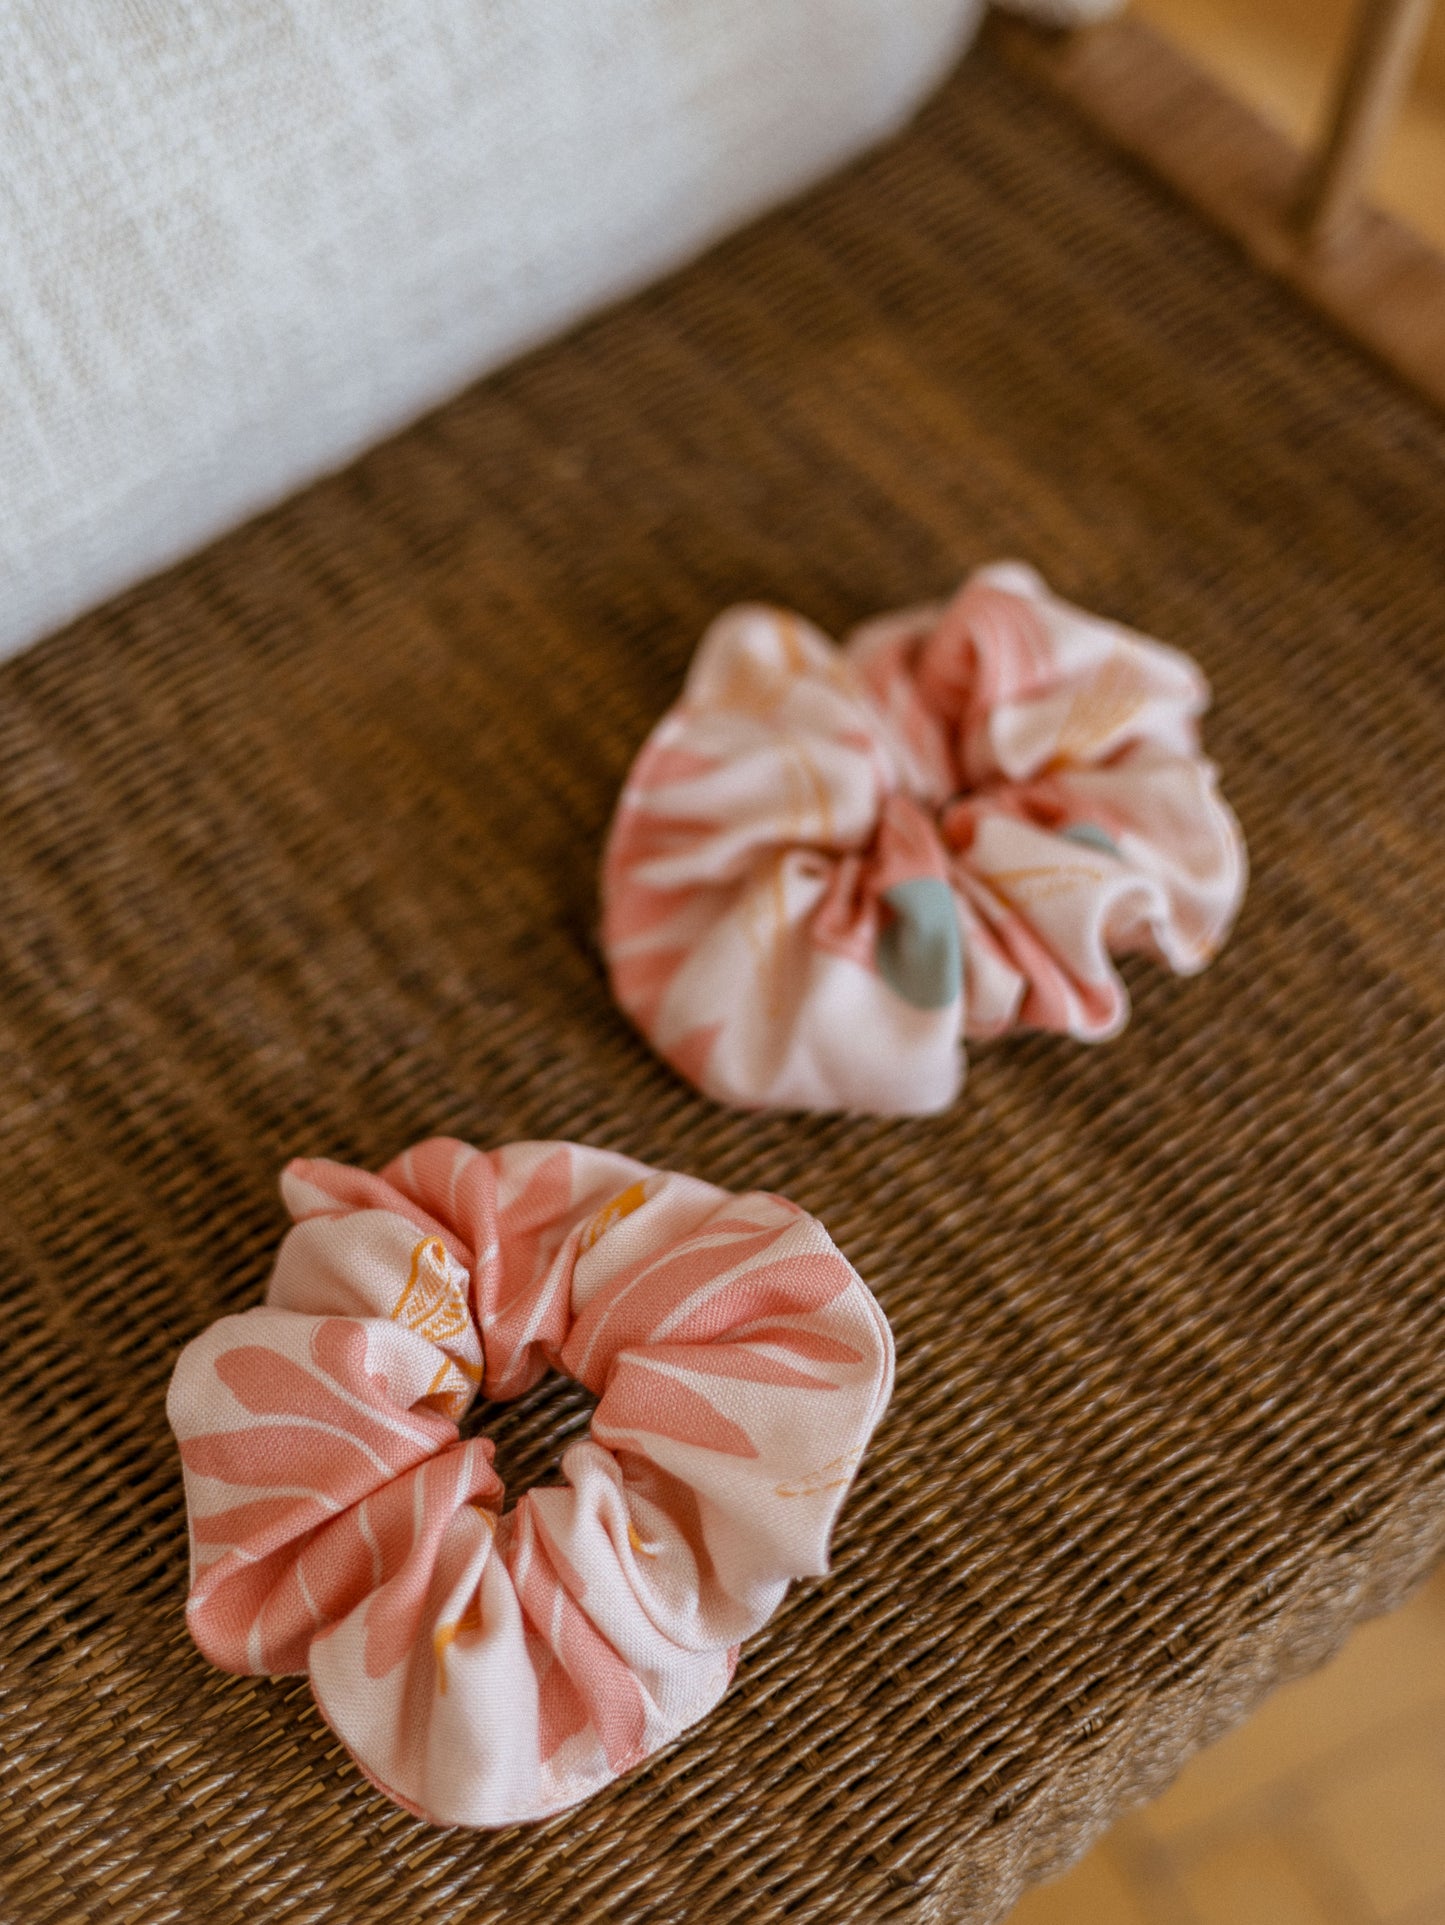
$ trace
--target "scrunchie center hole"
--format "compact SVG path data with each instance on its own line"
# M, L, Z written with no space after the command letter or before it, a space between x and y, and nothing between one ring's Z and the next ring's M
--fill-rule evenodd
M521 1397L500 1403L477 1398L460 1423L461 1437L487 1436L495 1443L495 1467L505 1486L505 1508L510 1510L524 1493L536 1485L557 1482L561 1455L568 1445L585 1436L598 1399L583 1386L560 1373L552 1372Z

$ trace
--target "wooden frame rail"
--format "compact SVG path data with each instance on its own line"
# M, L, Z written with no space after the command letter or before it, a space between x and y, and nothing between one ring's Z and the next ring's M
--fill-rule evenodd
M1308 178L1300 210L1304 231L1315 240L1327 240L1351 211L1403 101L1433 8L1433 0L1363 0L1353 43L1341 75L1325 141Z
M1435 403L1445 408L1445 257L1404 224L1357 197L1403 92L1430 8L1430 0L1363 0L1358 29L1321 150L1311 158L1202 71L1172 43L1129 15L1069 33L1052 33L995 16L988 31L1008 62L1064 101L1107 138L1161 178L1243 246L1260 265L1290 284Z

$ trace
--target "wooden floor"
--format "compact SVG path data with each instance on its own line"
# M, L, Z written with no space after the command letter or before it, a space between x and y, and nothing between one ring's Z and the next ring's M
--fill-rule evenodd
M1364 1628L1331 1667L1279 1693L1250 1723L1196 1759L1165 1797L1119 1824L1070 1874L1027 1895L1008 1925L1445 1925L1445 1574L1444 1570L1406 1609ZM1135 0L1134 11L1298 144L1317 136L1354 15L1352 0ZM1435 244L1445 248L1445 0L1440 1L1413 94L1374 177L1373 199Z
M1331 1666L1278 1693L1251 1722L1196 1758L1162 1800L1125 1820L1070 1874L1027 1895L1008 1925L1445 1925L1445 1574L1444 1570L1403 1610L1363 1627Z
M1134 0L1133 11L1172 39L1217 78L1297 142L1308 143L1316 137L1326 112L1332 79L1340 66L1356 10L1355 0ZM1377 169L1373 185L1374 199L1437 244L1445 247L1445 0L1439 0L1412 91Z
M1284 281L1425 396L1445 409L1445 248L1400 216L1367 199L1356 200L1322 236L1308 233L1301 216L1311 171L1306 149L1238 87L1205 69L1200 56L1136 11L1070 34L1043 34L995 15L990 31L1002 56L1197 208L1205 219L1240 243L1260 268ZM1237 0L1207 0L1210 6L1233 7ZM1426 184L1433 188L1443 176L1431 169ZM1260 67L1255 92L1263 89L1266 70ZM1167 5L1188 6L1192 0L1164 0Z

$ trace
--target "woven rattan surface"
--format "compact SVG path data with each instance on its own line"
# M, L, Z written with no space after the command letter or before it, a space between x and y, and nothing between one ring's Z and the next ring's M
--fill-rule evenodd
M984 1920L1263 1693L1409 1587L1445 1539L1445 1311L1441 1290L1445 973L1445 434L1442 425L983 48L906 139L668 284L486 384L353 468L7 667L0 679L0 1259L4 1272L0 1915L8 1921L491 1921ZM840 1527L832 1580L802 1587L752 1646L715 1717L634 1778L544 1828L486 1836L428 1830L369 1789L293 1680L232 1679L207 1669L184 1634L185 1514L162 1398L177 1347L219 1313L257 1301L282 1223L275 1175L299 1151L375 1162L436 1131L473 1138L580 1137L732 1185L778 1188L821 1216L883 1300L899 1341L898 1393ZM978 1049L962 1105L926 1123L735 1116L708 1105L655 1061L610 1005L593 937L598 846L623 772L713 612L743 595L788 602L830 627L947 589L971 563L1020 553L1070 596L1188 646L1216 684L1209 738L1252 844L1255 882L1238 934L1211 974L1185 984L1138 967L1134 1025L1109 1047L1034 1038ZM555 1382L494 1421L504 1472L542 1476L587 1411Z

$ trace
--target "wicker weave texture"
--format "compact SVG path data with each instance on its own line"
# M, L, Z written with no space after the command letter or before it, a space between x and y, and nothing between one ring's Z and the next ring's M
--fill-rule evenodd
M15 1923L705 1925L710 1921L985 1921L1269 1688L1406 1590L1445 1541L1445 1140L1445 649L1445 429L1033 91L986 45L905 140L675 280L480 388L340 476L7 667L0 678L0 1391L0 1917ZM531 1135L582 1138L731 1185L779 1188L819 1215L883 1300L899 1340L898 1392L839 1529L833 1578L801 1589L751 1648L719 1713L650 1767L559 1822L495 1836L429 1831L365 1785L295 1682L214 1674L186 1640L183 1499L162 1400L177 1347L214 1316L257 1300L282 1223L274 1179L293 1152L376 1162L438 1130L490 1144ZM1100 1050L1035 1038L977 1050L962 1105L929 1122L737 1117L705 1103L652 1058L609 1003L593 936L598 847L621 776L712 614L739 596L781 600L831 627L944 590L973 562L1011 552L1033 559L1064 594L1191 648L1217 688L1208 737L1250 838L1256 876L1241 927L1215 970L1192 983L1133 968L1134 1025ZM553 1382L488 1422L509 1481L541 1477L588 1414L577 1391Z

